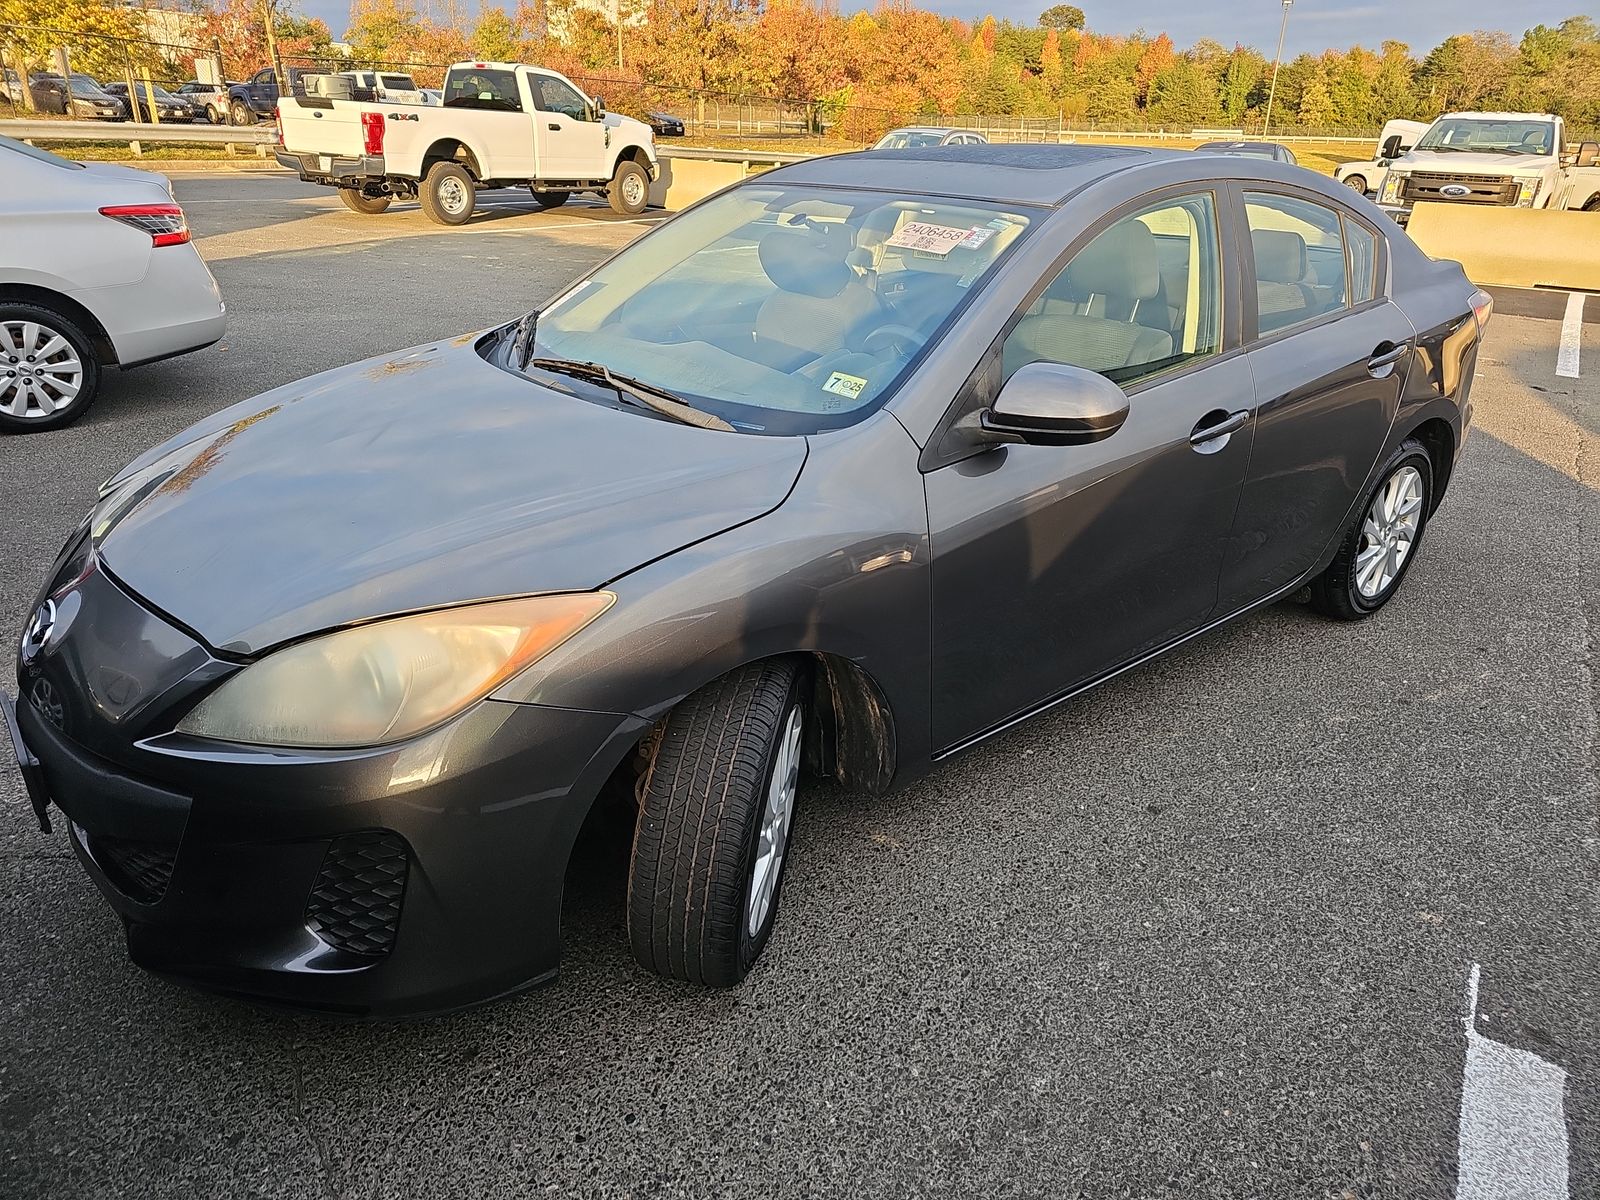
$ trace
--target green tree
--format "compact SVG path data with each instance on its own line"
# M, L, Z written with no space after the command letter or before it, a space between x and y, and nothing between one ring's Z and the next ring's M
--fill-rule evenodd
M481 11L480 17L471 35L471 45L474 53L490 60L499 61L514 61L521 57L521 40L516 24L503 8L488 4Z
M1166 128L1189 128L1214 124L1218 114L1217 92L1214 79L1203 68L1186 58L1180 58L1156 76L1150 86L1147 114L1151 120Z
M1046 29L1050 29L1062 32L1069 30L1081 30L1085 28L1086 19L1084 11L1076 6L1062 3L1051 6L1042 12L1039 18L1039 27Z

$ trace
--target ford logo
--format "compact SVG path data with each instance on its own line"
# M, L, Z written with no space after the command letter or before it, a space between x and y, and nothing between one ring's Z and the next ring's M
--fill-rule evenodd
M1449 184L1439 188L1439 194L1444 197L1455 198L1461 198L1471 194L1471 188L1462 184Z

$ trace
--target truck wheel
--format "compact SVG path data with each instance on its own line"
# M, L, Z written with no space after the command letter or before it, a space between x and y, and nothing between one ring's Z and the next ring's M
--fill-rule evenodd
M231 115L231 123L236 126L246 126L255 124L255 115L244 101L235 99L232 103L230 111Z
M92 342L73 320L52 309L25 303L0 304L0 431L29 432L58 428L79 419L96 398L100 370Z
M212 125L222 125L224 122L222 115L218 108L213 104L206 104L206 118L208 123Z
M1354 174L1346 177L1343 181L1345 185L1355 190L1364 195L1367 189L1367 182L1364 176L1358 174Z
M566 191L533 191L532 195L537 204L543 209L553 209L562 206L569 200L571 193Z
M619 214L633 216L643 213L648 204L649 180L647 173L636 162L625 160L619 163L607 192L611 207Z
M770 936L780 897L803 743L803 669L798 659L765 660L736 670L687 697L667 718L642 791L628 882L627 923L633 954L644 967L669 978L714 986L734 986L746 976Z
M465 223L473 214L475 203L475 192L472 178L468 171L458 163L443 161L434 164L427 173L420 191L420 201L426 215L438 224L459 225Z
M385 195L367 195L358 188L337 188L341 199L347 207L356 212L366 215L375 215L383 213L390 206L391 198Z

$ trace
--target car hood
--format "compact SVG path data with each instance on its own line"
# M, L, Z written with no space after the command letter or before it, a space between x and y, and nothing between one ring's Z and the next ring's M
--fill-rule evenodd
M126 587L221 651L249 656L307 634L387 615L509 595L595 589L654 559L769 512L787 497L807 456L806 440L703 430L585 401L501 370L478 356L471 336L345 367L271 392L220 413L142 456L106 485L92 522L102 564Z
M1412 151L1392 165L1404 171L1414 170L1443 171L1462 174L1503 175L1518 173L1524 174L1543 171L1549 164L1550 160L1536 156L1457 152L1438 153Z
M649 125L632 117L608 112L602 118L603 124L620 134L649 146L653 133Z

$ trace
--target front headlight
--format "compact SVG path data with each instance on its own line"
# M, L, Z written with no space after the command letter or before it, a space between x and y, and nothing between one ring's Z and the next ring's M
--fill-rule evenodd
M1516 204L1522 207L1531 207L1539 192L1542 180L1538 178L1519 179L1519 189Z
M311 748L344 748L379 745L401 740L440 724L490 694L497 687L571 637L603 613L616 599L610 592L551 595L470 605L381 621L316 638L275 652L229 679L178 723L179 732L216 740Z
M1403 184L1404 176L1391 171L1386 178L1380 198L1380 203L1391 204L1398 202Z

